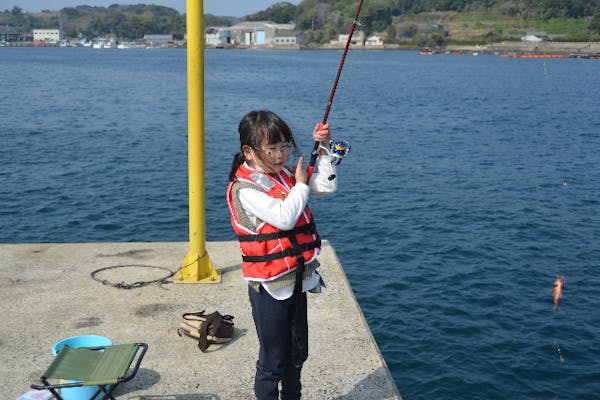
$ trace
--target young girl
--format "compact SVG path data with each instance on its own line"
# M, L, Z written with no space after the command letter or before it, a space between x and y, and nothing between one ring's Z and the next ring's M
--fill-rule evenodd
M319 265L317 258L320 246L320 239L307 204L309 195L331 193L336 189L335 170L326 151L321 150L316 172L311 176L302 164L303 158L299 156L296 167L290 171L285 165L290 153L298 151L290 128L282 119L270 111L252 111L243 117L239 125L240 151L234 156L227 192L227 198L233 228L239 239L242 256L242 274L249 285L248 292L260 347L256 370L254 389L257 400L279 400L279 383L281 383L281 400L301 399L301 368L308 355L308 336L306 291L320 292L322 281L316 270ZM316 142L330 141L329 125L315 127L313 137Z

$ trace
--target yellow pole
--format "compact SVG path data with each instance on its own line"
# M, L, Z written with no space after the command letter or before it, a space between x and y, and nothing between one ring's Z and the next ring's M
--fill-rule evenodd
M204 126L204 40L203 17L203 0L187 0L186 4L187 24L187 63L188 97L188 147L189 191L189 235L190 249L184 261L184 266L176 275L174 281L178 283L217 283L221 281L221 276L215 269L205 249L206 234L205 201Z

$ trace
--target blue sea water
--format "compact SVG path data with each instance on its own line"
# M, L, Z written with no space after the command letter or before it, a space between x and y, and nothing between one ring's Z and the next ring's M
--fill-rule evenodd
M415 52L350 51L329 118L335 137L349 139L353 150L339 168L339 192L334 196L313 200L312 206L321 235L333 244L398 387L405 399L591 399L600 397L600 218L598 212L600 192L600 64L595 60L558 59L506 59L494 56L422 56ZM124 50L0 48L0 243L188 240L186 54L184 50ZM232 155L237 149L237 123L248 110L269 108L288 121L306 154L310 151L312 126L321 120L341 55L334 51L212 51L205 56L206 174L207 240L235 240L223 198ZM566 276L564 294L557 312L553 309L551 290L556 275Z

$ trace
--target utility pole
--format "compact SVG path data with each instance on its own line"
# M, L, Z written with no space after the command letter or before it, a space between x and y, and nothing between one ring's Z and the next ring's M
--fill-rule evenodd
M188 88L188 168L189 190L189 239L190 249L185 259L183 268L177 272L174 282L179 283L218 283L222 280L220 273L216 271L205 249L206 235L204 142L204 39L203 16L203 0L187 0L186 4L187 24L187 66Z

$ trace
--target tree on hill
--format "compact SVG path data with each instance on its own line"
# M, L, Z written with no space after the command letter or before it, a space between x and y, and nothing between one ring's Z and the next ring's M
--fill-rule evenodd
M211 14L204 14L204 24L206 27L223 26L231 26L235 24L238 20L238 18L234 17L215 16Z
M366 8L362 13L361 21L367 34L374 32L384 32L392 24L393 14L392 16L393 11L389 4L369 3Z
M359 18L360 25L357 29L363 30L367 35L375 32L382 35L387 43L415 43L430 40L436 43L445 41L448 33L443 26L446 22L439 15L465 14L468 18L474 14L489 15L493 18L504 15L513 21L527 20L527 26L542 26L542 21L569 19L569 32L556 32L583 40L592 35L599 35L600 0L366 0ZM27 32L41 28L60 28L67 34L84 33L88 36L113 36L125 39L139 38L146 34L170 34L179 39L185 35L185 16L170 7L143 4L125 5L114 4L108 7L85 6L67 7L59 11L35 13L24 13L18 5L0 12L0 26L10 26L13 30ZM297 6L285 1L277 3L263 11L242 18L246 20L268 20L278 23L296 22L296 29L304 32L304 44L323 44L350 30L353 20L358 0L302 0ZM466 40L482 42L502 40L506 32L524 29L522 23L513 23L514 28L503 26L502 16L494 26L482 32L476 20L468 28L478 32L470 35ZM205 26L232 26L239 18L208 15L204 16ZM442 27L434 31L421 29L425 25ZM455 21L451 37L459 28Z
M596 35L600 35L600 13L596 13L593 17L590 22L588 28L589 33L592 34Z
M296 13L297 8L294 4L287 2L278 2L263 11L243 17L245 21L271 21L277 23L289 23L294 21Z
M146 13L130 14L117 10L111 10L108 13L92 17L89 25L89 29L93 36L114 36L119 38L134 39L140 38L145 34L170 34L179 39L183 38L185 31L185 20L183 16L178 15L163 15L159 17L153 16Z

